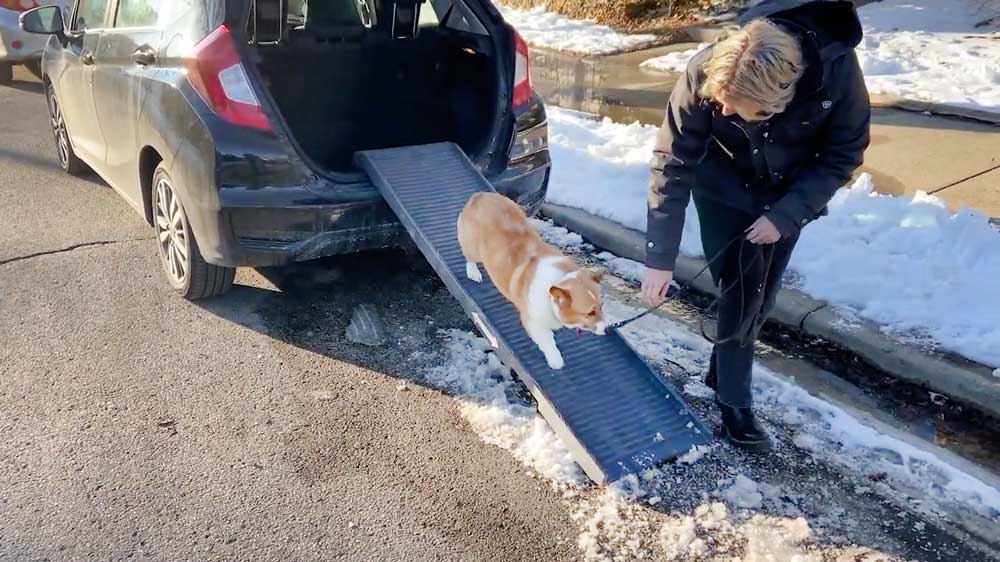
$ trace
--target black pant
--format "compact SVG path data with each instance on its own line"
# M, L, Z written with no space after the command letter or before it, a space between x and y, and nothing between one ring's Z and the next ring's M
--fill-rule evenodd
M798 237L786 237L771 245L754 245L743 239L732 243L710 268L714 281L722 290L718 305L717 341L710 360L709 376L717 379L717 399L724 404L736 408L750 407L752 400L751 388L755 341L763 324L774 305L777 293ZM758 217L714 201L696 197L694 201L698 212L704 251L707 259L713 258L729 243L747 229Z

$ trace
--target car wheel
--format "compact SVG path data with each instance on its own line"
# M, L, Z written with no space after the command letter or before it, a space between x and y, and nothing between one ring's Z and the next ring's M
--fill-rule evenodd
M53 86L48 83L46 93L50 117L50 122L55 139L58 159L61 167L66 173L73 175L79 175L87 169L86 165L75 155L69 137L63 114Z
M189 300L196 300L221 295L231 288L235 275L235 268L222 267L207 263L201 256L195 236L191 228L181 201L176 195L175 184L161 164L155 171L152 183L152 203L154 226L159 254L164 270L171 285L180 295Z
M8 63L0 63L0 84L10 84L13 80L13 72L12 65Z
M33 60L32 61L26 62L24 66L36 77L41 80L42 78L41 60Z

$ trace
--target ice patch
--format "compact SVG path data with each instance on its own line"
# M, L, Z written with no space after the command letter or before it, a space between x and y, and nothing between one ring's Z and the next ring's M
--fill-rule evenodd
M763 504L763 497L758 488L757 483L741 474L734 479L733 484L724 490L722 494L724 498L732 504L737 507L749 509L759 509Z
M571 231L563 227L555 225L551 220L530 219L531 223L538 231L543 240L547 243L565 250L574 251L580 251L589 246L584 241L581 235Z
M609 272L623 279L637 283L641 282L645 268L644 264L630 259L618 257L608 252L602 252L594 256L602 261L607 268Z
M632 50L649 44L659 39L654 35L621 33L608 26L599 24L592 20L578 20L569 18L554 12L550 12L541 7L523 10L497 4L496 6L506 21L513 26L524 39L533 46L585 54L604 54Z

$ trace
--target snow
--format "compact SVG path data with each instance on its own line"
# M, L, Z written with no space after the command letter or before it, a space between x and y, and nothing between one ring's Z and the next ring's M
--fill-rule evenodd
M695 445L685 454L677 458L677 462L681 464L694 464L706 456L710 452L718 446L715 443L707 445Z
M869 474L884 473L898 492L905 491L923 498L927 505L937 507L936 512L969 512L988 518L1000 517L1000 490L949 464L931 452L877 431L846 411L814 396L758 364L754 370L754 399L757 410L764 413L772 412L782 424L795 430L794 444L817 457L850 470L862 469ZM655 364L663 364L666 358L683 366L691 378L700 378L710 353L710 344L676 323L651 314L625 327L622 332L633 347ZM613 301L605 302L605 314L613 321L633 315L638 309ZM753 498L752 486L738 478L730 488L731 501Z
M648 70L679 73L684 71L687 67L689 62L695 55L709 46L709 43L701 43L694 48L677 52L668 53L668 54L648 59L641 63L640 67Z
M732 485L725 489L722 494L724 498L732 504L740 508L757 509L763 507L763 496L758 489L758 484L740 473L735 479Z
M689 508L675 505L672 496L683 492L680 482L656 467L601 488L591 488L566 448L521 394L522 390L485 340L467 331L440 330L430 358L422 350L424 382L448 392L457 401L461 414L483 441L507 450L524 465L528 475L543 478L561 493L579 532L577 545L585 562L650 559L665 560L722 560L810 562L858 551L816 542L813 527L825 525L822 516L808 523L795 505L794 494L780 485L754 480L744 473L750 466L733 466L732 477L720 479ZM920 506L928 513L974 512L989 517L1000 517L1000 492L930 454L868 427L846 412L812 396L759 366L755 374L755 395L759 410L768 413L768 422L795 429L795 443L815 457L842 467L849 475L885 474L876 491L894 500ZM710 344L677 323L659 316L648 316L623 330L630 343L653 364L662 364L667 357L685 368L679 376L697 379L705 366ZM728 458L705 460L705 468L732 462L727 451L716 444L695 448L680 459L678 466L696 462L716 450ZM605 301L609 318L618 319L637 311L615 299Z
M556 13L547 11L540 6L526 11L497 4L498 9L506 21L512 25L531 46L592 55L607 54L637 49L658 40L658 36L643 34L625 34L590 20L581 20L571 19Z
M857 52L871 93L889 94L903 98L947 104L992 112L1000 112L1000 37L997 33L1000 27L974 28L975 23L990 15L983 9L990 4L971 0L886 0L864 6L858 11L866 35Z
M975 24L989 15L989 3L972 0L884 0L867 4L858 10L864 32L863 40L856 50L870 93L891 95L905 99L938 103L991 112L1000 112L1000 24L976 29ZM680 72L700 49L700 48L646 60L641 64L642 68L667 72Z
M797 287L813 297L837 305L848 327L853 315L884 325L888 333L926 345L939 346L993 367L1000 366L1000 307L981 305L1000 300L1000 233L982 214L966 209L952 215L943 200L921 193L903 198L877 195L871 176L863 173L850 188L841 189L830 203L830 215L805 228L790 265ZM581 209L640 231L645 231L648 169L657 127L584 118L578 113L549 108L551 156L554 162L547 201ZM690 204L680 249L684 255L703 257L696 211ZM634 281L642 275L641 265L609 254L598 255L612 272Z
M998 369L994 369L992 374L993 374L994 377L1000 378L1000 368L996 368Z
M468 332L453 329L440 331L445 356L439 365L425 370L424 376L428 383L457 395L462 414L483 441L509 451L531 471L545 478L557 486L577 485L583 482L584 476L569 452L531 405L516 399L514 390L517 386L509 371L493 353L486 353L492 348L487 341Z
M812 537L812 530L804 518L787 518L757 513L744 522L739 523L721 501L699 505L692 515L675 516L663 525L660 535L660 542L667 560L733 560L740 559L747 562L818 562L824 558L819 553L810 553L808 543ZM728 557L730 545L745 544L743 557Z

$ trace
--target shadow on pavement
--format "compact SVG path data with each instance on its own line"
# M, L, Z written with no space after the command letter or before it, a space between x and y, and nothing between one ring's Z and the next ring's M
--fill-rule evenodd
M437 278L427 273L422 258L408 255L401 251L385 250L334 257L280 267L239 270L236 287L225 296L196 304L206 310L230 321L301 349L431 388L419 378L424 365L414 358L414 353L431 345L440 346L439 329L455 328L472 329L460 306ZM366 303L374 306L386 326L387 342L376 348L350 342L345 334L355 307Z
M16 80L11 83L0 87L1 88L7 88L30 93L42 94L43 90L41 82L35 81L28 81Z

